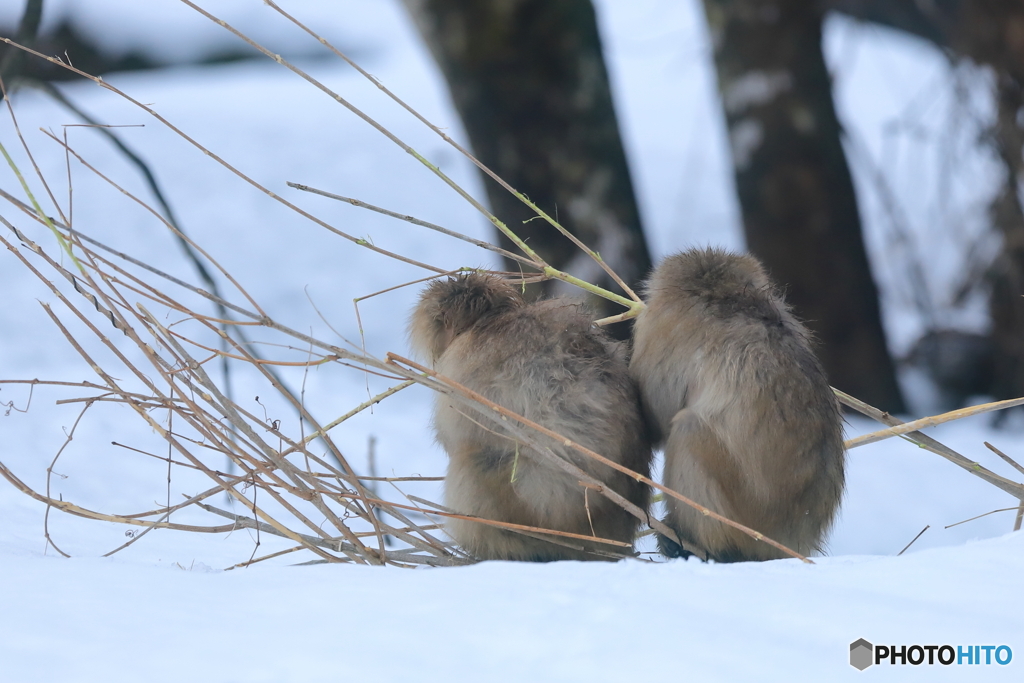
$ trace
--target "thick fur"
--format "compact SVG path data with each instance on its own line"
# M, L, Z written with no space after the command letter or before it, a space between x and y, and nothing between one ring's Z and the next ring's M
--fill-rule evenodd
M844 452L841 414L822 367L812 352L809 333L794 316L755 258L710 248L689 250L663 260L647 282L646 307L636 321L631 365L656 442L665 443L665 485L719 513L756 530L804 555L821 550L844 490ZM779 551L668 497L666 525L717 561L767 560L786 556ZM660 546L667 555L688 554L664 537Z
M647 477L652 454L636 388L619 344L606 337L579 303L561 299L526 303L516 289L496 277L472 274L435 282L425 290L410 322L410 338L418 352L428 357L439 372L503 406ZM596 491L586 491L576 479L545 462L532 449L504 434L500 427L476 415L467 416L439 393L433 417L437 438L450 457L445 483L445 505L458 512L500 521L589 535L632 543L639 521ZM605 559L586 550L617 550L612 546L561 539L584 549L574 549L470 521L450 520L446 527L459 545L481 559L542 561ZM556 455L573 463L644 510L649 503L648 487L563 445L551 445Z

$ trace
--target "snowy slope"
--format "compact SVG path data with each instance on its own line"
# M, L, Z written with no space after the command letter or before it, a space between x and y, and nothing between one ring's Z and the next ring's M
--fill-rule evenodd
M126 541L122 526L50 514L50 532L71 561L44 550L42 506L0 481L0 681L183 680L239 681L398 680L630 680L657 676L701 680L828 680L854 676L940 680L1013 680L1020 666L876 667L862 674L847 664L849 643L859 638L891 644L1008 644L1024 659L1019 581L1024 545L1007 511L949 529L942 527L1015 503L1008 496L931 454L894 439L851 451L847 494L827 557L808 567L794 561L720 567L693 562L537 565L490 563L459 569L409 571L341 566L289 567L290 557L230 572L220 570L250 557L255 537L241 530L225 537L157 531L110 560L98 557ZM490 235L482 218L409 157L322 94L271 63L244 63L205 69L178 68L108 78L263 184L351 234L443 267L494 265L489 253L396 221L286 188L290 180L355 197L480 237ZM423 276L421 271L367 252L300 218L244 184L141 112L92 84L74 84L66 92L84 109L109 124L146 125L117 131L152 164L183 224L277 319L334 339L317 310L344 339L359 339L351 300ZM742 247L698 3L598 2L620 113L652 243L659 256L694 243ZM358 57L365 67L458 139L462 132L436 71L394 1L287 3ZM902 73L936 91L946 64L940 54L893 34L833 21L828 34L844 119L879 157L885 156L882 131L918 93L880 85L880 73ZM108 443L157 444L147 427L110 405L91 412L60 459L53 494L102 511L130 512L161 504L167 471ZM91 372L55 331L36 300L60 304L5 250L0 256L0 378L92 379ZM299 56L299 64L368 111L477 195L482 194L471 168L350 70L332 61L306 58L300 43L258 0L225 0L205 5ZM429 392L414 387L348 422L334 436L355 465L366 463L367 440L375 435L381 472L442 474L445 460L427 431ZM212 52L229 43L177 2L78 1L62 8L125 50L144 45L170 60L184 46ZM80 167L73 168L75 223L90 234L185 279L195 279L176 244L156 221ZM53 403L69 394L37 388L28 411L0 415L0 460L37 490L81 407ZM864 168L856 167L880 282L887 287L886 319L895 347L905 348L921 324L900 287L900 263L882 255L887 229ZM75 119L38 93L23 91L14 100L22 130L61 202L66 195L64 155L37 130L60 128ZM1021 426L996 431L981 418L935 429L933 436L1008 478L1021 478L981 445L986 439L1020 460ZM412 286L361 303L368 351L407 353L403 326L417 288ZM368 398L362 374L323 372L307 376L307 401L329 419ZM68 140L89 161L142 197L149 195L133 169L94 132L71 127ZM938 161L923 154L915 184L887 165L916 231L927 230ZM957 182L956 206L965 213L986 193L985 158L968 157L971 182ZM937 287L956 276L955 245L928 256ZM0 118L0 142L28 169L7 116ZM174 494L195 492L202 483L186 473L174 474ZM0 400L25 408L27 389L3 385ZM2 168L0 186L19 195L13 174ZM849 436L877 428L866 420L851 420ZM904 556L895 555L927 524L931 526ZM421 484L416 493L437 499L439 487ZM285 547L264 536L260 554ZM53 238L20 221L42 245ZM294 420L283 406L270 405L275 417ZM243 376L239 396L259 391ZM939 100L931 122L946 120Z

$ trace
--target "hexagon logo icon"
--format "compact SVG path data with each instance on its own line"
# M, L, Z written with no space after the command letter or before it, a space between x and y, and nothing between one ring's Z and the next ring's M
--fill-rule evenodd
M850 665L862 671L873 664L873 645L862 638L851 643L850 648Z

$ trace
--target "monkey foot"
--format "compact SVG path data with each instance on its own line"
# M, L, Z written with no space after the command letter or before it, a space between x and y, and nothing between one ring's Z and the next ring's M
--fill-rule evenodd
M681 558L686 559L694 554L681 547L678 543L659 533L657 535L659 551L668 558Z

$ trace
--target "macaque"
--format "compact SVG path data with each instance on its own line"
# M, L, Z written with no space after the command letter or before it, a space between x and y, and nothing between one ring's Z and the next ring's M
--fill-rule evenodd
M429 359L436 371L494 402L640 474L648 477L652 452L635 385L630 378L624 350L598 327L581 303L561 298L527 303L516 287L497 277L474 273L432 283L426 288L410 320L409 337L418 352ZM582 486L578 478L561 470L487 418L455 404L443 394L437 394L433 420L437 439L449 456L444 495L445 505L458 513L494 520L632 543L640 520L597 491ZM467 520L449 519L445 526L458 545L480 559L535 561L610 559L608 553L629 554L626 548L558 536L538 538ZM645 511L650 497L647 486L537 432L538 442L549 443L556 456L567 460Z
M691 250L666 258L653 272L646 286L646 309L637 317L630 369L638 384L654 441L664 445L664 484L671 489L802 554L821 551L844 489L844 450L840 409L820 363L812 352L810 334L795 317L756 259L713 248ZM723 562L776 559L787 555L668 496L666 523L681 539L706 552L708 559ZM691 555L669 539L660 536L659 545L665 556Z

